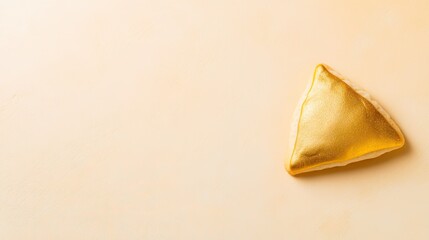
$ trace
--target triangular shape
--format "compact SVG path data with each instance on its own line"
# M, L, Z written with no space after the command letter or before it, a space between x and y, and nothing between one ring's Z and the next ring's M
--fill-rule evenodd
M286 164L287 170L293 175L305 172L346 165L350 163L376 157L386 152L402 147L405 141L399 128L384 110L363 91L358 89L334 71L325 65L320 64L316 67L311 85L308 92L304 95L298 110L291 136L293 150L291 158Z

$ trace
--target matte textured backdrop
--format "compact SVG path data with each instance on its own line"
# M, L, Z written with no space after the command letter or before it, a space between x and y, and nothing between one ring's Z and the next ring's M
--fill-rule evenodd
M350 1L243 1L229 0L207 1L58 0L22 1L0 0L0 239L160 239L212 239L429 239L429 233L429 44L429 5L427 1L356 0ZM405 149L363 163L295 178L288 175L283 166L287 153L288 135L293 111L318 62L328 64L366 90L385 107L403 130L408 143Z

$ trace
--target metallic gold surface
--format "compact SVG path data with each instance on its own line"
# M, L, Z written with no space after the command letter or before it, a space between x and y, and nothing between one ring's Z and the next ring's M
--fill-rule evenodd
M326 165L342 165L353 159L379 151L401 147L404 143L404 138L400 130L394 128L369 100L358 94L355 90L334 74L325 65L318 65L315 70L312 85L301 108L296 139L289 165L289 171L293 174L319 169Z

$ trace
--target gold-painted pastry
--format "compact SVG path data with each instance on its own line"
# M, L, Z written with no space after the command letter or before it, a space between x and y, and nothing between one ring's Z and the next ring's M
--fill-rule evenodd
M316 67L311 85L308 92L304 95L296 115L296 120L292 128L291 140L292 156L286 163L286 167L289 173L293 175L301 173L339 166L375 157L392 150L402 147L405 141L400 129L378 103L371 99L367 93L362 90L358 89L326 65L321 64Z

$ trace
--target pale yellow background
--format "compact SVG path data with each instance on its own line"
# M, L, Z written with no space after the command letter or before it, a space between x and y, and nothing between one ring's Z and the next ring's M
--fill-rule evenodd
M236 1L232 0L212 1L48 0L32 1L0 0L0 239L257 239L429 239L429 96L429 4L427 0L413 1ZM365 89L386 108L404 131L409 145L404 150L356 165L295 178L284 172L283 163L287 156L288 134L294 108L317 63L327 63Z

